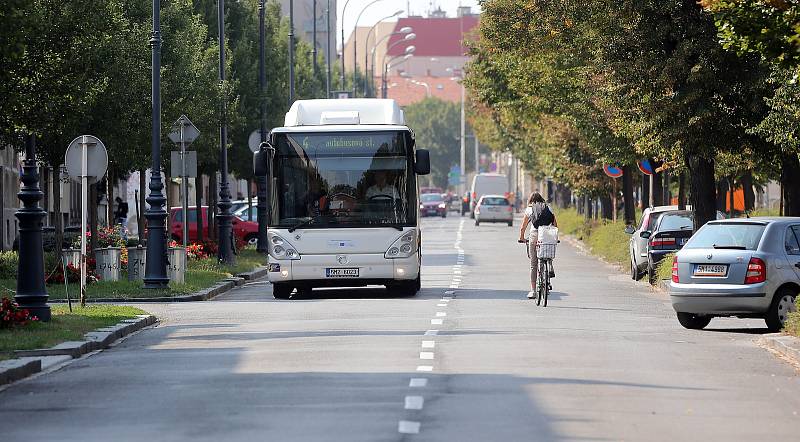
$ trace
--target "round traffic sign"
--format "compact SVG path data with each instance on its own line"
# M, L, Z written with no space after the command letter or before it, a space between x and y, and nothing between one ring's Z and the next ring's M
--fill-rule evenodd
M614 166L610 165L605 165L604 164L603 169L606 175L610 177L615 179L623 176L623 170L619 167Z
M82 159L83 149L86 148L86 169L85 174L90 185L97 182L106 174L108 163L108 156L106 148L100 139L91 135L82 135L75 138L68 146L65 156L65 164L69 177L74 181L79 182L84 174L82 170Z
M640 171L644 174L649 176L654 174L653 168L651 164L647 159L643 160L637 161L637 165Z
M260 148L261 142L261 129L257 129L250 133L248 140L248 146L250 150L254 153L258 152ZM267 135L269 132L267 130Z

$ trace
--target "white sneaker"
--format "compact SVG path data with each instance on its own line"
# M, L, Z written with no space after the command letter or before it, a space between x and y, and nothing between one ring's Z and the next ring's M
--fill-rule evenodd
M534 299L535 297L536 296L534 291L529 291L527 297L529 299Z

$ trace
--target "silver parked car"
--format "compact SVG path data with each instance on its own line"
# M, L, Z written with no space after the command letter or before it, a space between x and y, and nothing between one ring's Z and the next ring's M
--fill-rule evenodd
M675 256L672 268L672 281L670 285L670 297L679 322L686 328L700 329L706 326L714 316L754 317L764 318L769 329L775 331L781 329L786 320L788 313L795 310L795 299L800 291L800 218L782 217L760 217L745 219L734 219L709 222L699 230Z
M500 222L507 223L509 227L513 225L513 209L508 199L501 195L484 195L479 200L475 208L475 225L478 226L482 222Z

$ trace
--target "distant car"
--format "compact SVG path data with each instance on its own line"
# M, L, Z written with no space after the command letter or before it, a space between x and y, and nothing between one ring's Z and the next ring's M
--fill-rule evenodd
M663 212L659 214L652 230L642 232L640 237L648 239L646 251L647 257L646 272L650 283L655 284L657 277L656 271L658 263L667 255L681 249L692 235L694 228L694 219L692 211L677 211L671 211Z
M442 194L443 192L441 188L435 187L420 187L420 194L426 194L435 193Z
M769 329L775 331L782 329L789 312L795 311L795 299L800 291L800 217L762 217L711 221L702 227L675 256L672 267L672 281L670 285L670 298L680 324L688 329L703 329L714 317L727 316L764 318Z
M422 217L431 216L439 216L445 219L447 212L447 204L440 193L427 193L420 195L420 206L419 204L420 214Z
M234 215L232 219L232 226L235 237L239 240L251 245L257 244L258 228L258 223L244 220L239 217ZM173 207L170 211L170 232L171 238L177 242L182 242L183 236L183 209L180 207ZM190 207L188 219L189 223L189 241L196 241L198 238L197 213L196 207ZM210 228L208 218L208 208L204 206L201 209L204 233L204 237L208 239Z
M478 226L482 222L503 222L508 224L508 226L513 226L513 209L509 200L502 195L485 195L479 199L475 209L475 225Z

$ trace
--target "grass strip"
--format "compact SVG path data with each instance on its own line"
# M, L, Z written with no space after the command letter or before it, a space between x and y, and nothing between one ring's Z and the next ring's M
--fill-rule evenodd
M136 307L112 305L90 305L84 308L74 305L71 314L66 305L51 305L52 318L50 322L33 322L21 328L7 329L0 329L0 360L8 359L14 357L13 351L46 348L68 341L82 340L85 333L104 327L114 325L123 320L133 318L146 312Z

